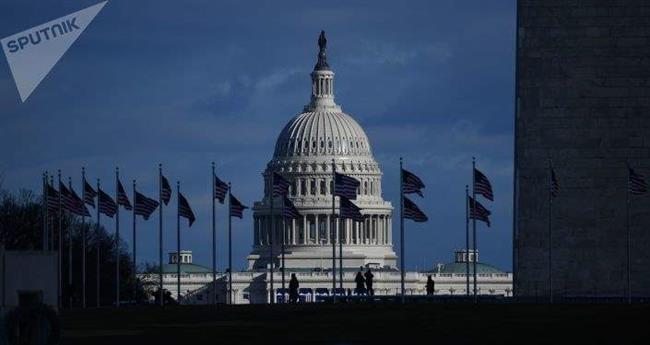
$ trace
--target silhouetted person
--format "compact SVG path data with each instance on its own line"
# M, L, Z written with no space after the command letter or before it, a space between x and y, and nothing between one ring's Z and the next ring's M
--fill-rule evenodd
M426 292L428 296L434 295L435 283L432 279L431 275L428 275L428 279L426 285Z
M298 292L299 287L299 283L295 274L296 273L291 273L291 278L289 284L289 298L291 303L297 303L299 295Z
M355 278L356 286L356 287L355 291L356 295L362 295L364 292L364 285L365 281L361 271L358 271L358 272Z
M370 268L368 268L368 269L364 275L365 279L366 289L367 294L372 296L373 294L374 296L373 283L373 279L374 275L372 273Z

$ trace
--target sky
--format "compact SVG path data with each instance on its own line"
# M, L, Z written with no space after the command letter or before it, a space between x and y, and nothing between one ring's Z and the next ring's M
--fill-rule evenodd
M383 197L395 205L394 218L399 216L399 156L404 157L405 167L420 176L426 184L425 197L413 199L429 217L428 223L405 222L406 265L408 269L431 269L435 264L453 261L453 251L465 247L465 185L471 183L472 156L492 183L496 201L482 203L492 211L492 226L477 225L480 260L508 271L512 270L512 218L515 37L515 0L332 1L141 1L111 0L23 104L20 98L6 59L0 59L0 172L4 178L3 188L11 190L30 189L40 192L42 172L61 170L65 180L70 176L77 191L81 190L81 166L86 168L88 180L101 179L104 191L115 195L114 170L119 165L122 183L129 188L135 178L140 192L157 198L157 169L160 162L171 183L179 182L198 219L192 227L182 226L182 248L194 251L194 263L211 265L210 164L216 161L218 177L232 182L234 195L249 206L263 197L262 171L271 158L279 131L309 102L311 73L318 53L317 38L322 29L328 37L328 62L336 74L335 101L366 130L375 157L383 171ZM0 0L0 37L5 37L95 4L100 1L50 1ZM244 269L252 244L252 213L247 211L243 220L233 219L233 270ZM158 223L156 215L150 221L138 220L138 262L158 262ZM223 270L227 261L227 215L225 205L217 205L218 269ZM165 209L164 252L176 250L175 196ZM131 249L131 219L122 212L120 227L126 243ZM399 250L399 221L393 221L394 250ZM102 216L102 224L112 231L115 221Z

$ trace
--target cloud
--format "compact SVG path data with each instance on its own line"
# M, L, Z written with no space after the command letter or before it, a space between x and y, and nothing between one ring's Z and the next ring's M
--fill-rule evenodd
M442 42L425 44L413 46L407 46L394 42L378 41L362 40L359 44L359 51L354 54L350 54L346 61L352 64L365 66L372 65L405 65L412 62L417 59L426 59L430 63L445 63L453 57L451 47L447 44Z

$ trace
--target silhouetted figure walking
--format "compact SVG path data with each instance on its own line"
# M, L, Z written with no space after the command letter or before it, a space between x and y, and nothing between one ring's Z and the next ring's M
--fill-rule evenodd
M291 278L289 284L289 295L290 303L297 303L299 295L298 292L299 287L299 283L295 274L296 273L291 273Z
M356 285L355 294L358 296L364 294L365 287L364 286L365 281L363 275L361 271L358 271L358 272L355 278Z
M373 284L373 279L374 275L372 273L370 268L368 268L367 272L364 274L366 287L366 294L371 295L371 296L374 295Z
M435 283L432 279L431 275L428 275L428 279L426 285L426 290L427 296L430 296L434 294L435 284Z

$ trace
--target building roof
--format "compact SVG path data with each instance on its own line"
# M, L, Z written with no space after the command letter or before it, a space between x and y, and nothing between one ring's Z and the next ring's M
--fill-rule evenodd
M457 274L462 274L466 273L466 264L463 262L451 262L453 263L442 264L438 268L431 270L425 272L427 273ZM503 273L507 273L495 267L488 264L477 262L476 265L477 273L490 273L494 274ZM473 267L473 263L471 261L469 265L469 269L470 275L474 273Z
M190 264L182 263L180 269L181 267L181 273L211 273L212 271L211 269L195 264ZM170 274L177 273L177 264L164 264L163 267L163 273Z

